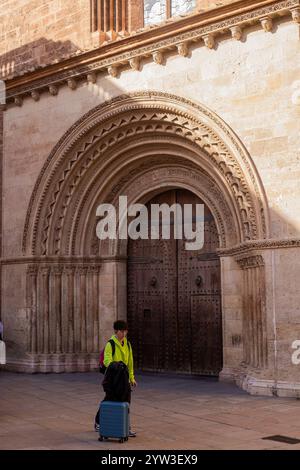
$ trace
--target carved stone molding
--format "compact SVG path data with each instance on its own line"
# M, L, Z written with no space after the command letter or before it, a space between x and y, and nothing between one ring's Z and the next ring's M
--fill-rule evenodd
M64 355L69 355L69 359L75 361L78 356L86 353L93 354L98 353L99 345L100 321L98 308L99 288L99 281L98 277L100 270L99 265L63 264L51 265L39 264L30 264L27 268L26 299L29 317L28 342L28 352L38 360L42 355L48 365L55 358L62 362L60 371L69 370L64 365ZM57 371L51 367L42 371Z
M292 18L294 22L299 23L300 23L300 8L295 8L291 10Z
M97 81L97 74L94 72L87 74L87 82L90 83L95 84Z
M38 100L39 102L40 97L40 93L37 91L35 90L31 92L31 96L33 99L33 100L37 102Z
M23 104L23 98L19 96L18 96L14 98L14 102L17 106L21 107Z
M204 156L218 182L218 173L226 183L240 217L240 228L243 240L260 238L265 235L266 230L264 210L266 206L249 155L228 127L213 113L202 106L196 105L187 100L159 92L141 92L116 98L94 109L76 123L59 142L44 165L33 192L25 224L23 246L26 251L27 239L32 239L30 253L38 254L35 247L41 246L43 255L65 254L60 249L66 249L66 239L63 243L61 235L67 217L73 222L68 210L75 194L84 194L81 203L85 204L89 188L80 187L86 174L93 176L97 167L102 165L104 155L113 155L121 145L124 153L126 145L131 145L131 140L137 138L140 143L144 140L154 149L147 136L156 135L153 144L158 137L166 141L168 146L179 139L182 145L188 146L190 152ZM76 218L68 237L75 234ZM77 215L80 210L76 207ZM252 181L251 188L248 181Z
M91 275L98 274L99 272L99 266L95 266L92 265L88 266L87 273L87 274Z
M234 258L242 269L248 269L256 267L264 266L265 264L262 255L250 255L252 256L240 257Z
M59 85L71 79L84 80L95 72L106 71L116 77L115 67L121 64L129 64L132 59L152 56L157 63L161 63L160 55L169 50L177 50L179 54L186 53L184 43L189 42L200 43L203 38L208 48L213 48L214 39L230 32L235 39L240 38L240 29L255 24L261 24L265 31L272 31L272 22L281 17L289 15L294 22L299 22L299 16L300 0L275 1L265 0L252 0L248 2L234 2L229 6L217 8L204 15L193 15L174 23L174 30L170 35L168 31L167 37L162 39L164 29L169 27L168 25L155 28L148 32L146 31L139 36L139 44L135 41L134 36L101 47L102 55L106 57L105 51L111 51L108 58L99 59L99 51L85 53L89 55L88 65L85 64L85 57L84 53L69 63L53 64L42 70L43 76L38 70L21 77L17 77L7 81L7 103L13 103L16 96L30 95L33 90L37 89L40 93L48 88L51 94L57 94ZM220 19L220 11L224 16ZM53 85L58 89L54 92ZM130 40L134 41L131 47Z
M51 271L53 274L53 271L52 271L50 266L45 266L41 265L43 266L38 267L38 269L41 275L44 276L48 276Z
M109 67L108 66L107 72L108 70L108 73L111 77L116 78L118 75L118 70L117 66L113 66L113 65Z
M61 275L63 271L63 266L61 265L57 265L59 266L51 266L50 271L51 269L51 274L55 276L61 276Z
M156 51L152 54L153 60L154 62L159 65L162 65L164 61L164 54L160 51Z
M67 80L68 87L72 90L76 90L77 86L77 83L75 79L71 78Z
M272 239L258 240L249 241L233 247L226 249L219 249L218 252L219 256L230 256L241 255L249 253L255 250L273 249L292 248L300 248L300 239L296 238L286 239L279 240L281 239L276 240Z
M132 70L139 71L140 69L141 64L140 63L140 58L138 57L133 57L133 58L129 60L129 63Z
M138 200L142 203L146 203L149 191L161 191L162 187L166 188L171 187L183 187L197 194L208 206L214 215L215 222L218 228L219 240L220 244L224 246L229 235L230 230L234 227L234 221L230 209L224 200L222 192L218 189L209 175L204 171L191 164L188 166L183 160L165 159L162 165L158 166L156 161L152 158L138 168L133 169L114 186L105 200L118 208L118 198L120 194L126 194L128 199L128 205ZM87 244L91 246L91 254L100 256L104 254L107 247L106 243L100 242L95 235L97 220L96 220L92 228L88 227L87 232L94 235ZM126 243L118 241L109 243L110 255L126 255ZM72 252L76 250L73 244ZM147 188L146 195L144 189Z
M235 26L231 28L230 29L232 37L233 38L237 40L241 40L243 35L242 28L239 26Z
M29 265L27 268L27 275L34 276L36 276L38 272L38 266L36 265Z
M213 35L212 34L208 34L208 35L203 36L203 40L206 47L210 49L213 49L215 45L215 40Z
M76 266L72 265L70 267L70 265L68 266L64 265L63 268L63 273L67 275L68 276L72 276L76 271Z
M187 57L189 53L189 51L188 42L186 41L177 45L178 54L184 57Z
M268 17L264 17L266 18L261 18L260 20L262 27L263 28L265 32L271 32L273 28L273 23L272 18Z
M50 85L49 88L49 93L53 96L59 95L58 94L58 86L54 85Z

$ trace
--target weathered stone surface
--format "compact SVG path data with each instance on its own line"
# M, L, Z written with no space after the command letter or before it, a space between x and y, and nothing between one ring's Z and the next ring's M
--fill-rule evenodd
M299 112L297 75L300 63L299 42L299 24L291 21L278 21L271 35L259 27L247 28L243 40L234 40L230 34L211 49L195 43L181 54L164 54L165 62L160 66L145 58L118 74L92 76L72 91L64 80L55 96L43 92L36 101L29 96L24 96L23 106L8 107L4 114L3 171L3 224L2 313L8 344L8 357L12 367L32 371L88 370L95 367L97 342L103 343L111 330L111 322L118 317L126 318L126 262L111 259L100 265L99 274L83 273L76 303L83 288L88 300L87 319L97 303L100 315L92 318L93 330L87 329L84 338L78 333L74 338L74 352L70 352L69 332L72 338L74 331L65 324L70 314L64 294L72 292L65 273L57 273L44 299L54 291L53 302L59 302L58 292L62 292L60 336L55 335L55 351L47 352L47 343L37 340L40 356L34 358L28 349L34 330L30 329L35 288L34 282L28 292L26 269L27 260L17 264L24 256L24 227L32 237L35 230L32 225L26 226L28 212L39 228L47 219L47 209L54 208L47 245L42 248L43 238L38 232L36 252L40 254L51 252L52 256L86 255L86 238L92 244L93 225L91 219L81 218L77 226L73 226L73 216L80 212L78 201L82 202L84 216L93 213L92 198L87 211L88 191L93 188L95 199L114 198L124 187L135 201L156 185L187 185L195 191L205 189L205 195L211 197L213 215L219 214L220 240L224 234L223 249L244 242L246 212L252 207L261 223L262 218L253 180L258 179L265 195L266 232L259 238L267 238L256 251L246 247L241 255L222 256L222 291L224 358L222 378L234 380L252 393L297 395L299 388L299 367L291 362L292 342L300 338L300 323L298 278L300 274L299 251L300 219ZM188 100L195 106L200 103L209 109L200 116L207 130L201 133L195 123L192 130L183 122L176 131L164 131L161 147L147 144L147 129L143 127L142 112L133 114L139 103L149 103L147 93L134 95L127 110L120 109L120 114L132 120L125 124L130 136L122 140L118 116L110 142L101 140L109 171L105 169L100 156L85 149L92 141L92 131L102 132L106 127L99 121L88 128L80 119L95 107L121 95L154 89L165 95L152 97L151 119L149 109L145 110L155 136L158 143L165 120L172 126L171 113L184 108L186 124L189 120L190 105L180 99L175 106L169 94ZM74 132L80 138L71 148L61 163L67 165L76 154L79 162L70 170L55 169L51 185L47 188L48 168L41 176L41 171L51 152L65 133L69 133L59 147L65 149ZM222 163L217 170L208 155L220 156L212 135L218 135L221 144L231 156L239 153L239 173L231 173L237 166L236 159L225 173L221 173ZM39 175L41 179L34 199L45 202L39 206L29 205ZM114 250L100 253L97 240L88 255L113 254ZM46 13L50 7L45 5L45 23L52 35L56 34ZM214 113L230 127L211 124ZM132 141L141 146L138 155L128 146ZM237 174L244 176L245 185L239 188L236 182ZM96 300L92 297L93 282L98 285L99 295ZM268 358L264 366L255 362L262 357L262 349ZM68 242L74 230L76 234L73 248ZM240 204L248 190L248 201L243 208ZM27 257L33 254L29 243L25 250ZM245 348L250 354L249 364L245 363ZM73 37L69 30L58 37ZM77 179L81 189L72 192ZM247 243L258 241L252 233ZM245 152L237 152L238 145L245 146ZM54 258L65 269L65 261ZM45 304L40 312L47 318ZM93 151L99 150L98 143L94 141ZM54 158L62 157L58 148ZM48 330L43 330L43 339L47 338ZM202 176L206 170L212 179ZM38 206L45 213L39 217ZM119 104L112 102L110 111ZM196 120L199 113L195 107L194 114ZM30 54L22 60L31 61ZM35 37L42 36L37 28ZM78 42L86 40L84 34ZM58 225L64 220L63 229Z

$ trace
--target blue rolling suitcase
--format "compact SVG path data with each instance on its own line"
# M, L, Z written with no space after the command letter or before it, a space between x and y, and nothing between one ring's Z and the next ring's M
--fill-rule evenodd
M100 413L99 420L100 424L99 431L99 441L103 441L103 439L108 438L118 438L120 443L128 440L129 432L129 405L127 402L123 402L103 401L100 405Z

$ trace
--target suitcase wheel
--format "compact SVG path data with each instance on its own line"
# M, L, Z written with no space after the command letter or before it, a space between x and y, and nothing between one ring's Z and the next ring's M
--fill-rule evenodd
M98 439L98 441L103 441L104 440L103 436L100 436Z
M120 438L122 439L119 439L119 443L123 443L125 439L124 438Z

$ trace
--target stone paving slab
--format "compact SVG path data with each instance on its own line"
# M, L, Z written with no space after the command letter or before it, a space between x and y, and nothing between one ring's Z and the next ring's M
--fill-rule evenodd
M93 420L99 401L104 397L101 385L102 376L96 373L24 375L0 371L0 450L26 449L30 450L67 449L72 450L137 449L184 449L188 450L205 449L279 449L300 450L300 444L292 445L261 439L267 436L280 434L300 439L300 405L298 400L267 397L253 397L240 390L234 384L220 383L216 379L144 374L138 377L138 387L133 393L131 411L132 425L139 435L123 444L113 441L98 442L97 435L93 430Z

